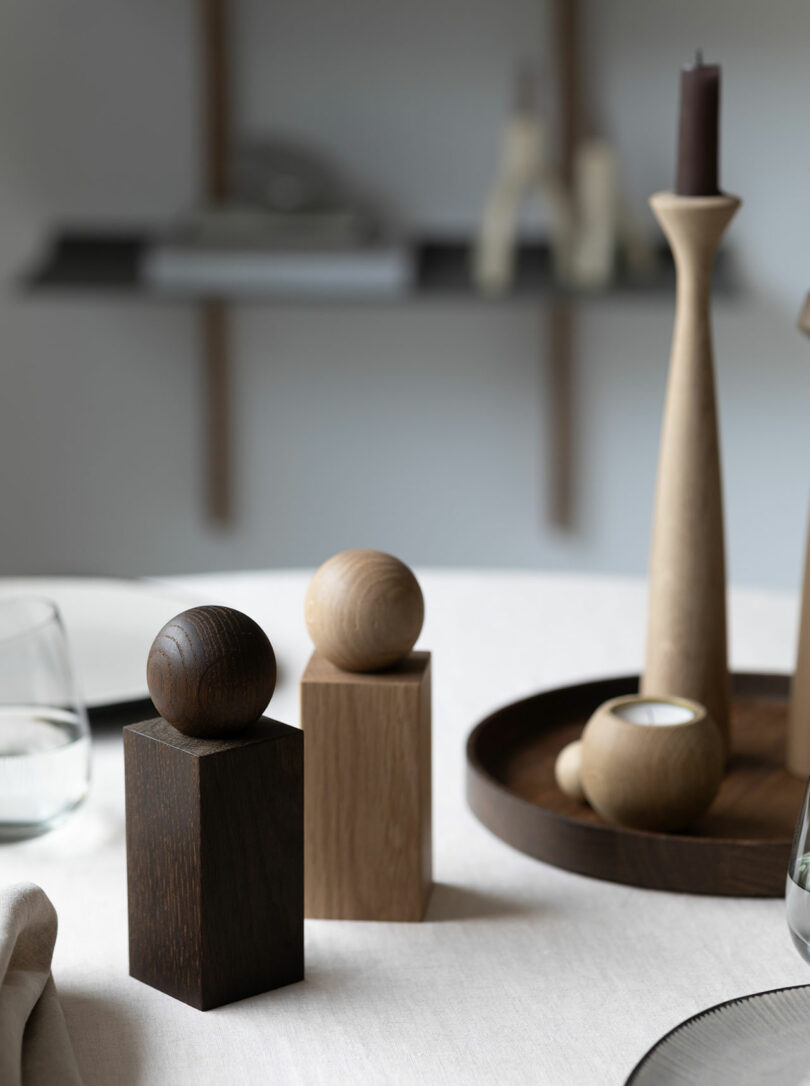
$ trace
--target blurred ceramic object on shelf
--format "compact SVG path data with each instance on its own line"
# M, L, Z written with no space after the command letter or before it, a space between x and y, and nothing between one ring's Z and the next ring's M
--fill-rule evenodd
M143 284L158 292L182 296L209 295L220 298L260 295L313 298L399 296L409 289L415 276L412 250L391 222L383 222L368 200L347 187L325 157L283 139L245 144L235 155L231 200L220 206L200 209L186 216L168 234L146 246L139 265Z
M618 233L618 170L616 156L611 144L604 139L593 137L584 140L576 147L574 161L574 192L575 226L569 277L573 284L583 288L598 289L607 287L614 279Z
M337 172L324 156L311 149L284 139L248 140L237 147L232 164L230 193L237 202L279 214L295 214L343 208L350 202Z
M495 176L486 199L473 256L472 279L482 293L495 296L505 293L513 285L518 217L523 203L532 196L545 199L549 207L555 268L558 274L565 274L570 262L571 218L569 204L558 176L550 165L546 127L536 108L536 77L530 68L526 67L518 74L515 107L502 132L499 160Z

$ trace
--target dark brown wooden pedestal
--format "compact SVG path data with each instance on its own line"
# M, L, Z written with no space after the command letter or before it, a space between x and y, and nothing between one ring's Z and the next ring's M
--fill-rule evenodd
M203 740L183 735L161 717L124 728L130 975L198 1009L205 1010L303 979L303 736L298 729L264 718L231 740Z
M301 710L306 752L306 916L314 918L361 920L421 921L432 884L430 654L418 651L385 672L371 674L343 672L317 653L312 655L301 682Z

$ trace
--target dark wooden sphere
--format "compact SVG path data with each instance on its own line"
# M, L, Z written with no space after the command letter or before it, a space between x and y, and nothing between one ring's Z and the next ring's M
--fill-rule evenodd
M306 597L305 614L308 630L317 650L340 669L355 672L374 672L393 665L408 655L420 633L424 617L424 602L420 587L412 571L397 558L379 551L362 549L342 552L332 557L320 567L311 581Z
M150 649L147 665L147 683L152 700L161 716L184 734L204 738L226 737L257 721L264 711L274 691L276 680L276 661L270 641L256 622L236 609L210 604L190 609L172 618L159 632Z

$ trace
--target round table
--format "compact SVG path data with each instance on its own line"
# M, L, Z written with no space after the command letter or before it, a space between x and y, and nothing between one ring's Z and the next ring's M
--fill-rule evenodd
M520 573L417 570L426 598L426 622L417 647L433 651L433 807L435 887L423 924L306 922L306 981L202 1014L128 977L122 747L119 729L96 732L91 798L71 820L47 836L0 848L0 881L33 880L44 888L58 910L60 928L52 967L86 1086L278 1084L453 1083L620 1084L657 1037L703 1007L747 993L808 982L810 973L789 942L782 901L680 896L596 881L538 863L504 845L475 820L464 801L464 744L470 728L495 707L538 690L584 679L638 671L643 658L645 586L638 580ZM181 577L159 582L174 592L242 608L263 626L276 648L281 678L270 710L276 719L298 724L297 681L311 650L303 622L303 600L310 572L282 571ZM797 602L789 595L740 589L730 595L732 662L737 670L786 671L793 665Z

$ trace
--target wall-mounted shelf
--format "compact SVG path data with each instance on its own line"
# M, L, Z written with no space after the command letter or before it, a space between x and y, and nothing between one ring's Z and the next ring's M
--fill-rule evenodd
M73 228L55 232L42 262L22 279L24 287L40 296L46 294L76 295L194 304L198 307L202 370L206 509L211 522L227 526L233 515L229 312L235 302L314 304L316 298L310 295L207 293L158 291L141 277L141 259L151 239L143 228L110 233ZM636 277L622 261L610 289L597 291L567 290L555 282L549 248L540 244L518 245L514 287L502 301L523 304L549 303L546 327L550 442L547 460L551 470L549 514L553 524L567 530L574 522L575 381L575 302L672 296L675 274L667 247L658 249L648 275ZM203 152L200 206L212 210L228 207L233 122L229 32L231 0L198 0L201 146ZM494 303L477 292L471 281L470 238L414 238L415 276L412 288L399 294L318 295L317 304L395 306L407 303L465 301L475 305ZM584 130L578 0L553 0L553 54L556 59L556 93L560 134L557 165L564 188L571 192L575 152ZM721 256L715 270L715 292L724 294L728 285L727 263Z
M54 235L42 260L21 280L25 289L35 291L72 292L96 292L100 295L131 295L155 301L203 301L218 298L217 294L180 294L157 291L142 280L139 266L150 236L144 232L99 232L63 230ZM659 295L673 297L674 271L668 247L657 249L653 268L646 277L633 276L620 264L614 283L607 290L569 291L554 281L549 248L541 243L526 243L519 246L515 287L504 299L537 301L544 298L600 299L618 295L643 297ZM492 301L478 294L470 279L470 242L462 239L422 238L414 243L416 273L413 287L400 295L345 297L332 299L327 295L317 301L370 304L390 304L425 299L480 299L484 304ZM250 293L227 300L251 302L313 302L308 296ZM715 272L718 288L725 292L730 288L729 261L721 254Z

